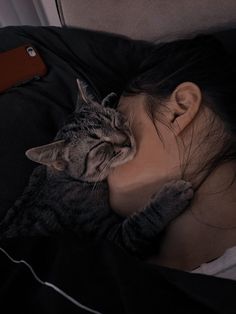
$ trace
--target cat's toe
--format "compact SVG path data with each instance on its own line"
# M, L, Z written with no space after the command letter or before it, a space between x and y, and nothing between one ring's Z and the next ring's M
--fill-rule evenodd
M190 182L183 180L174 180L169 182L165 185L168 185L168 187L175 190L177 194L178 193L181 193L189 189L190 188L192 188L192 186L191 182Z
M182 180L173 180L165 184L159 192L159 195L163 195L171 197L177 197L181 194L184 193L190 189L192 189L192 185L191 182L186 181ZM186 198L188 194L190 197L190 193L187 193Z
M194 194L194 192L192 186L189 186L189 187L182 191L181 196L181 198L188 200L192 199Z

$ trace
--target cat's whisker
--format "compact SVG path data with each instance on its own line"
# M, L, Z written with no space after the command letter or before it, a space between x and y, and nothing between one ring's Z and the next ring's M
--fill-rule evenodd
M91 192L95 191L95 189L100 181L100 179L104 172L106 170L109 165L109 160L103 169L100 173L92 188Z
M91 194L94 190L95 191L96 186L97 188L98 182L100 182L100 178L102 174L102 172L101 172L98 177L96 181L95 181L91 191Z
M129 114L128 120L127 118L129 128L131 125L131 111Z
M101 176L103 175L104 171L108 170L107 169L113 161L114 160L116 156L112 158L105 164L105 167L104 165L103 169L100 173L97 180L96 180L94 184L91 192L93 192L95 189L97 185L100 180Z
M130 112L129 117L129 125L130 129L133 123L134 117L134 113Z
M126 120L127 126L131 129L132 124L134 119L134 114L131 113L133 112L130 112L128 118L126 118Z
M93 124L91 127L94 133L96 133L95 128L94 130Z

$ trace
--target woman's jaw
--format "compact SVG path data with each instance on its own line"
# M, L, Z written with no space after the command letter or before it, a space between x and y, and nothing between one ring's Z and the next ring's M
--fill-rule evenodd
M113 168L108 178L108 182L110 191L110 203L113 209L122 215L126 216L142 209L152 195L158 191L164 183L171 180L176 177L180 178L180 170L179 166L177 144L172 132L170 137L171 142L165 145L167 150L164 150L163 145L156 131L154 124L150 119L145 109L145 99L142 95L135 97L122 97L118 109L130 119L131 123L131 128L133 132L136 143L136 153L133 159L120 166ZM171 132L166 126L161 126L166 138L168 137L166 133Z

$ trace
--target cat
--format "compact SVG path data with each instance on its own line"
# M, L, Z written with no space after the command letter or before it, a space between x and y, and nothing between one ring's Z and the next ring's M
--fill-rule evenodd
M53 142L49 144L32 148L26 151L26 157L42 165L35 168L30 178L29 183L22 196L7 213L0 225L0 239L22 236L47 235L68 231L77 233L81 232L92 235L98 238L105 238L118 245L130 253L141 258L150 255L156 251L155 247L159 240L161 231L166 227L169 222L182 212L191 201L193 194L191 183L182 180L172 181L164 185L160 191L154 194L144 209L126 218L121 217L112 210L109 204L109 191L106 178L113 167L129 161L135 156L136 150L135 140L128 122L123 115L114 109L114 93L109 94L101 103L97 102L92 94L88 92L88 86L80 80L77 80L79 92L76 108L74 112L58 132Z

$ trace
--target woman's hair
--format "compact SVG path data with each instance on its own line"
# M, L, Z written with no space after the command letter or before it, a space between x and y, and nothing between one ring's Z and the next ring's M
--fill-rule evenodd
M206 169L210 172L221 163L229 160L236 159L236 104L235 100L236 84L236 74L233 59L226 51L221 43L214 36L208 35L200 35L192 39L185 39L159 45L155 46L149 57L145 59L137 70L137 74L128 84L123 92L122 96L132 96L142 94L146 96L148 114L153 120L158 118L157 112L159 107L167 100L178 85L184 82L193 82L200 88L202 95L202 103L210 108L223 121L226 132L230 135L228 140L224 142L224 148L209 162L201 169L199 169L198 173ZM182 176L184 176L184 171L182 168Z

